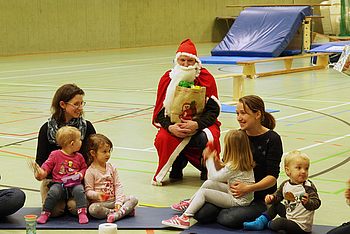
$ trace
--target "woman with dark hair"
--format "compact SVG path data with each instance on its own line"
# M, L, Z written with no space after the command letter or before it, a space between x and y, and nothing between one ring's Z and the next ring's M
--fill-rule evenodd
M52 151L59 149L56 140L56 136L57 130L63 126L72 126L77 128L81 133L82 146L79 152L84 156L86 163L87 161L86 150L87 140L90 135L96 133L96 132L91 122L84 119L83 116L83 110L85 103L83 99L85 92L75 84L63 84L56 92L52 100L51 109L52 115L47 122L42 125L39 132L37 145L36 162L40 166L44 163ZM68 199L66 203L59 203L52 211L51 216L53 217L62 215L64 213L66 205L68 209L72 214L76 214L76 205L73 199ZM44 202L51 183L51 174L48 178L43 180L40 188L42 200Z
M255 184L247 184L243 182L237 182L231 186L232 195L238 198L243 196L248 193L254 192L254 200L249 206L243 207L234 207L227 209L222 209L209 203L204 206L196 213L195 218L201 223L217 222L225 226L235 228L241 228L244 221L252 221L267 209L264 201L265 195L275 192L277 188L277 180L280 170L280 163L283 152L281 137L273 130L275 126L275 119L271 114L265 111L265 106L263 101L260 97L253 95L250 95L240 98L236 108L237 120L240 126L241 130L245 131L249 138L251 149L253 154L253 158L256 164L254 169Z

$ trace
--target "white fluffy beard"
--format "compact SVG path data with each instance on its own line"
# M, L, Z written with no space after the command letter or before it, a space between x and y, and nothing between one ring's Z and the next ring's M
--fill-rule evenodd
M171 107L174 97L175 90L181 80L182 81L193 82L195 78L199 75L200 71L200 67L198 63L195 63L195 65L186 67L182 66L180 66L176 61L176 63L169 75L171 79L171 80L167 89L165 98L163 104L165 108L165 115L170 115L171 113Z

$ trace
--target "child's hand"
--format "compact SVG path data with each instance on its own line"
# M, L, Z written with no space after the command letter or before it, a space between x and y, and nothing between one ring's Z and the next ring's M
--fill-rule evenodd
M79 180L81 180L82 182L83 178L84 178L82 173L80 172L76 172L76 174L79 174Z
M206 147L203 151L203 157L204 161L205 161L210 158L215 158L216 154L217 154L216 150L212 150L208 147Z
M269 194L265 196L265 203L267 204L271 204L273 201L275 197L273 196L275 195Z
M115 204L115 211L118 212L121 207L121 205L119 204Z
M309 200L309 196L308 193L304 193L301 197L301 202L304 206L305 205L307 204Z
M348 186L346 190L345 191L345 196L347 204L350 206L350 180L348 180Z
M38 180L40 181L46 178L47 174L46 171L43 170L36 162L32 160L28 160L28 164L31 169L32 169L34 173L34 177Z
M46 178L47 174L46 171L45 171L41 168L39 166L37 173L34 174L36 175L34 175L36 179L40 181Z
M345 195L346 199L350 199L350 178L347 183L347 189L345 191Z
M350 200L350 188L346 189L348 190L345 190L345 198L349 200Z
M98 195L98 200L104 202L102 201L107 201L109 197L109 195L103 192L99 192Z
M208 141L206 145L207 149L208 147L210 151L214 151L215 149L215 147L213 141Z

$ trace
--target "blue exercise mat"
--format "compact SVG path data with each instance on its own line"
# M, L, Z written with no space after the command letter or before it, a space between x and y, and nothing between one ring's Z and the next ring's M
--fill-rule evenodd
M264 59L266 59L266 57L251 57L233 56L207 56L205 57L200 57L202 64L237 64L237 62L250 61Z
M278 57L287 47L292 40L305 17L311 15L312 11L310 6L295 6L291 7L250 7L243 10L234 22L229 31L221 42L211 51L211 55L216 56L244 56L267 57Z
M136 215L133 217L126 217L122 219L117 221L118 229L170 229L161 223L162 220L171 217L177 213L170 208L136 207ZM37 229L98 229L99 224L106 223L106 219L100 220L89 217L89 224L78 224L78 217L67 214L63 216L55 218L50 218L46 224L37 224ZM25 229L25 222L23 216L29 214L34 214L39 215L41 211L41 208L23 208L12 215L0 219L0 229Z
M260 231L249 231L241 229L231 229L223 226L216 223L208 224L199 224L197 223L181 233L182 234L192 234L196 233L201 234L214 234L218 233L223 234L236 234L240 233L255 234L275 234L277 233L267 229ZM335 227L330 226L318 225L313 225L313 227L312 234L324 234L328 232L330 230L334 228Z
M251 61L258 60L266 59L268 57L254 57L234 56L202 56L204 57L200 57L202 64L233 64L231 65L237 64L237 62ZM293 55L300 54L300 50L286 50L280 55L283 56L289 56Z
M228 113L236 113L236 106L234 105L221 104L221 112ZM266 109L266 112L271 113L279 112L279 110L270 109Z
M318 52L331 53L342 53L343 49L345 45L350 45L350 41L339 41L337 42L333 42L325 43L310 50L308 52L314 53Z

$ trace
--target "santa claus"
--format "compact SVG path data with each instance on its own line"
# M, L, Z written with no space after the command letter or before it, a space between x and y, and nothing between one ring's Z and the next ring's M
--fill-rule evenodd
M161 78L158 85L157 97L153 115L153 125L159 128L154 144L157 150L159 159L158 163L158 167L152 181L152 185L162 185L167 172L172 168L169 177L173 180L182 179L183 175L182 169L186 166L188 161L201 171L201 179L206 179L206 170L202 161L202 152L208 141L213 142L214 146L218 153L220 152L220 145L219 141L220 133L220 123L217 119L220 112L220 102L219 104L217 89L214 77L203 67L197 55L196 47L190 39L182 41L176 53L174 61L174 68L166 72ZM170 119L171 108L174 97L175 90L180 81L194 82L194 85L206 87L206 104L202 113L194 120L182 119L182 123L172 123Z

